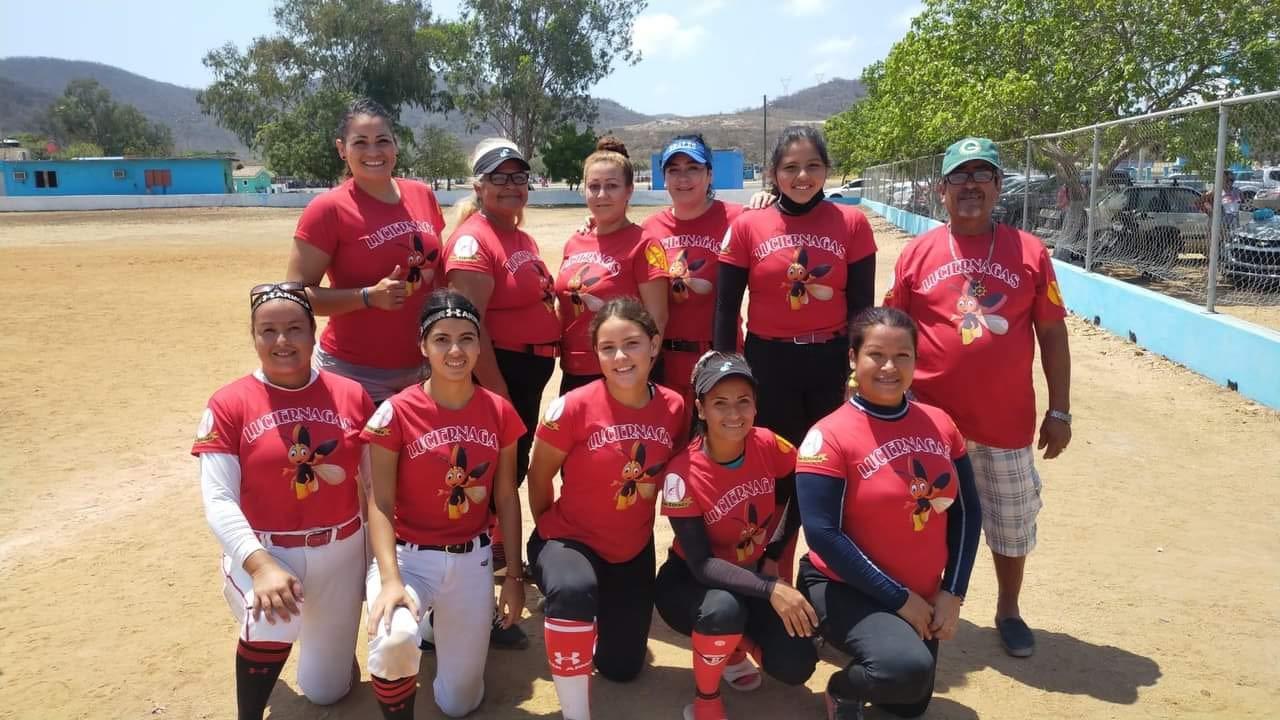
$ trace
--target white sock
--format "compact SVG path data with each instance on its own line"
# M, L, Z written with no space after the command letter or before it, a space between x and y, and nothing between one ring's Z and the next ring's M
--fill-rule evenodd
M564 720L590 720L589 699L589 689L590 675L561 676L552 674L552 676L561 707Z

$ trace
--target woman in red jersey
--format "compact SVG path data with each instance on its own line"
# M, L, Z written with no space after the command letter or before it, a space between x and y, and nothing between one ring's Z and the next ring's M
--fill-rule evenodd
M817 611L823 638L852 657L850 663L827 683L828 718L860 719L866 701L904 718L923 714L931 701L939 641L953 638L975 555L982 520L980 503L964 440L948 415L940 409L908 399L916 358L916 329L910 318L899 310L880 307L863 312L851 326L851 358L857 383L855 395L812 428L800 446L797 464L797 493L809 554L800 560L799 587Z
M433 687L435 703L447 716L460 717L479 707L484 695L484 671L492 614L492 559L488 532L492 496L505 529L517 538L521 533L520 507L514 479L516 441L526 430L509 401L473 384L472 376L479 354L481 320L474 306L459 293L441 289L430 295L421 315L421 352L430 364L431 378L407 388L381 404L361 434L372 446L373 497L369 508L370 538L375 560L368 572L366 592L369 608L369 666L373 688L385 719L412 719L420 660L419 633L424 609L431 607L435 618L434 639L441 657ZM509 572L504 579L500 603L505 627L519 621L524 601L523 576ZM513 567L522 567L519 545L513 546Z
M223 549L224 595L241 626L235 664L238 717L242 720L260 719L282 668L295 642L303 644L297 670L299 687L308 699L320 705L335 703L348 693L353 679L353 653L359 619L365 546L359 503L357 471L368 462L358 430L374 410L370 399L355 381L311 368L316 322L301 283L258 285L250 292L251 330L261 368L215 392L204 410L191 452L200 458L201 485L207 521Z
M667 259L662 247L626 216L634 187L634 170L623 145L612 138L602 138L595 151L585 160L582 186L591 218L590 229L576 231L565 244L562 263L555 283L561 326L562 371L561 394L600 378L602 370L593 348L589 329L595 314L607 299L622 296L639 297L661 334L667 319Z
M797 536L800 517L793 498L796 451L788 441L765 428L754 427L756 384L750 368L739 354L709 352L697 362L693 378L698 433L688 447L668 464L662 491L663 514L668 516L676 536L670 556L656 576L656 608L670 627L692 639L696 699L684 712L685 720L722 720L727 716L718 690L722 676L734 690L753 690L761 685L760 673L747 657L747 648L769 674L790 686L805 683L816 665L816 652L809 637L818 623L814 610L797 590L778 576L777 563L785 546Z
M621 683L633 679L643 666L654 597L654 561L653 526L657 489L663 466L679 446L685 423L684 402L676 392L648 381L648 374L659 351L658 325L636 298L620 297L604 302L591 321L590 334L604 377L564 394L548 407L537 430L529 476L529 503L537 527L527 543L531 568L545 598L544 637L550 668L565 719L589 719L589 679L594 666L602 677ZM552 480L559 471L563 481L557 498Z
M357 380L377 403L422 378L422 359L418 349L416 320L428 295L440 281L441 247L444 220L434 194L425 184L392 176L399 151L390 114L375 101L363 99L353 103L341 118L335 144L351 175L343 184L313 199L299 220L288 265L287 278L307 283L309 297L317 314L330 316L316 352L317 366ZM327 275L328 287L319 285Z

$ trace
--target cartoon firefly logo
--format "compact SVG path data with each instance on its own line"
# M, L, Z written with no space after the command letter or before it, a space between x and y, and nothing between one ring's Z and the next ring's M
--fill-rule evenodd
M712 283L706 279L693 277L692 273L704 266L706 262L705 258L689 261L687 255L687 249L682 249L670 265L669 270L672 297L676 303L682 303L688 300L689 291L702 295L708 295L712 290Z
M293 467L283 468L282 475L286 477L292 475L296 498L303 500L320 489L317 477L332 485L341 484L345 479L345 470L340 466L320 462L336 449L339 441L334 439L322 443L313 449L309 431L305 425L297 424L292 434L293 443L288 445L287 456Z
M408 294L412 295L420 287L425 284L429 284L434 278L434 268L426 265L435 262L439 255L439 251L433 248L429 253L425 253L420 234L414 233L412 237L412 249L405 260L409 268L405 281Z
M644 466L646 455L645 445L638 441L633 444L626 463L622 470L622 478L612 483L619 488L615 497L617 510L625 510L634 505L639 497L649 500L655 498L657 486L654 478L661 469L662 463L646 468Z
M747 519L744 523L741 519L734 518L744 526L739 536L739 540L735 547L737 560L740 563L747 561L754 553L756 547L764 545L765 537L765 530L772 518L772 513L762 521L758 521L758 515L754 504L747 503Z
M588 265L582 265L574 275L569 279L567 286L570 301L573 307L575 317L583 312L584 308L592 312L598 311L603 305L604 301L586 292L586 290L601 280L601 276L587 276Z
M958 314L953 314L950 319L957 322L957 328L961 336L963 345L969 345L976 339L983 336L985 328L998 335L1004 335L1008 329L1007 319L993 313L1004 305L1008 299L1003 293L987 293L984 285L971 277L966 277L956 306Z
M460 445L455 445L451 451L450 466L445 476L446 489L437 491L439 495L449 495L445 506L449 519L457 520L469 512L471 503L481 503L487 498L487 489L484 485L471 484L481 478L488 468L489 463L485 462L468 471L465 449Z
M900 473L907 480L908 488L912 499L905 503L905 508L910 510L914 530L918 532L924 529L930 516L930 509L939 514L946 511L954 502L954 498L942 497L941 493L951 481L951 473L943 473L931 482L923 465L919 460L913 458L911 462L913 475L909 478Z
M538 277L539 289L541 293L541 301L550 313L555 313L555 305L554 280L541 260L529 263Z
M781 285L788 290L788 298L790 309L794 311L809 303L810 296L823 301L830 300L833 296L833 288L814 281L827 275L832 269L831 265L820 265L810 269L807 248L801 247L796 250L791 263L786 268L786 281Z

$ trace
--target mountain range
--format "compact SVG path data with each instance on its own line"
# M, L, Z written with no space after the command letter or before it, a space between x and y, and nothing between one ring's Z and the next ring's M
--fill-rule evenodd
M157 81L106 64L41 57L0 57L0 136L35 130L39 117L73 79L92 78L109 91L115 101L135 106L152 121L164 123L173 130L177 151L227 151L246 159L255 155L228 131L220 127L213 118L202 113L193 88ZM611 132L627 143L634 157L645 157L659 148L671 136L685 132L700 131L715 148L734 147L743 149L749 162L759 162L764 151L764 118L759 108L706 116L645 115L608 99L598 98L597 133ZM768 126L775 129L794 122L819 122L843 110L865 94L857 80L834 79L770 101ZM404 108L401 121L416 130L427 123L443 126L462 140L468 148L479 138L494 134L490 127L468 132L464 118L458 114L427 113L416 107Z

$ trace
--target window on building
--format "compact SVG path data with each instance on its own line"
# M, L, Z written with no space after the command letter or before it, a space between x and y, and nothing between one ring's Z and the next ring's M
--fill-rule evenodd
M26 182L27 178L27 174L26 171L14 171L14 180L17 182Z
M113 178L117 180L122 180L126 178L126 171L121 168L117 168L112 171Z
M51 171L35 170L36 188L58 188L57 171Z
M171 171L168 169L149 169L144 171L145 182L147 189L158 188L167 188L171 186Z

